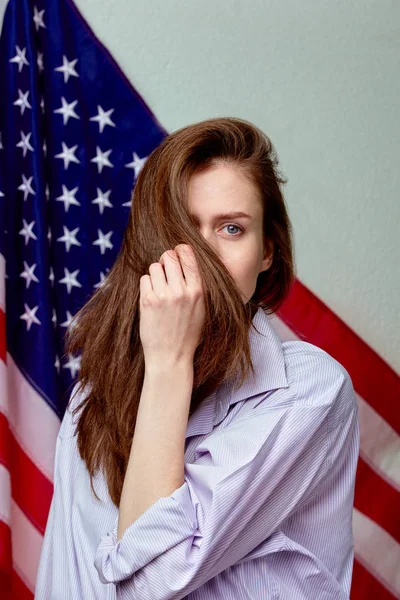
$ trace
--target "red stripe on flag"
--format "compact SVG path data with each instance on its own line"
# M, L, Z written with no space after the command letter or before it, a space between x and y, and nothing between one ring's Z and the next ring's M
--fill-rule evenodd
M53 492L53 485L41 471L36 466L26 454L15 439L8 425L8 421L2 413L0 413L0 463L4 464L11 474L12 488L12 497L26 516L42 535L44 535L46 525Z
M345 367L351 377L355 389L363 398L381 417L387 421L396 432L400 434L400 412L397 407L400 394L400 379L393 369L365 342L353 331L318 298L300 282L296 280L288 297L277 314L296 334L300 338L313 344L325 350Z
M356 476L354 506L362 513L378 524L400 543L400 520L398 519L399 499L399 493L384 480L359 456Z
M11 441L12 435L10 430L8 421L4 414L0 411L0 464L4 465L8 471L10 471L11 451Z
M396 597L388 590L356 559L354 561L352 583L350 598L352 600L396 600Z
M11 596L12 574L12 559L11 532L9 527L7 524L0 520L0 600L10 600Z
M33 600L34 595L26 586L17 573L13 569L12 576L12 600Z
M44 534L53 493L53 485L41 471L36 466L24 452L12 435L12 457L13 462L12 475L12 495L17 504L27 517L43 536Z

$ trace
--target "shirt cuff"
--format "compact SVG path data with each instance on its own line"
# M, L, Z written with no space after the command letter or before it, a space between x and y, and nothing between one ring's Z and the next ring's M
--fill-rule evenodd
M193 537L198 527L198 522L196 510L191 498L188 485L186 481L169 496L160 498L143 513L125 530L120 540L117 541L118 517L111 532L101 538L95 556L94 565L98 573L99 578L102 583L116 583L128 578L155 558L189 537Z

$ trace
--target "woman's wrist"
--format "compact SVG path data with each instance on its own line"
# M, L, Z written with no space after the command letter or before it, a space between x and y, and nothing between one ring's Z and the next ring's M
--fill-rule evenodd
M145 361L145 377L155 378L161 377L165 378L172 377L172 379L176 379L181 374L184 376L193 377L194 371L193 359L190 357L186 357L181 359L170 359L166 358L154 360Z
M145 367L145 373L140 401L140 405L144 403L149 406L157 407L156 413L160 416L161 414L159 410L160 404L165 407L167 406L170 414L171 405L177 407L184 407L185 417L187 422L186 408L190 405L194 379L194 369L193 364L186 361L162 361L148 363ZM180 408L177 414L179 415L183 408Z

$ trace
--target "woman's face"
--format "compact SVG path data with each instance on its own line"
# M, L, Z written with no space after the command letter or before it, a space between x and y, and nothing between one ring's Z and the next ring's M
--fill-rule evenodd
M253 183L231 167L226 165L221 165L200 173L196 174L190 179L189 188L188 207L194 221L203 236L213 248L233 277L242 294L245 304L254 294L259 273L268 270L272 263L273 252L271 248L264 249L264 240L262 223L263 219L262 208L257 189ZM236 212L247 213L249 217L231 215ZM221 217L221 213L229 216Z

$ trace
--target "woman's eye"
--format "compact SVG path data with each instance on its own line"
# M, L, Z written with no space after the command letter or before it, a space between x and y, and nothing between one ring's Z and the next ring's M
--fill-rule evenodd
M230 228L234 228L238 230L239 230L239 232L243 233L244 230L241 227L234 224L228 224L223 227L223 229ZM238 233L234 234L231 229L230 232L230 237L237 237L241 234Z

